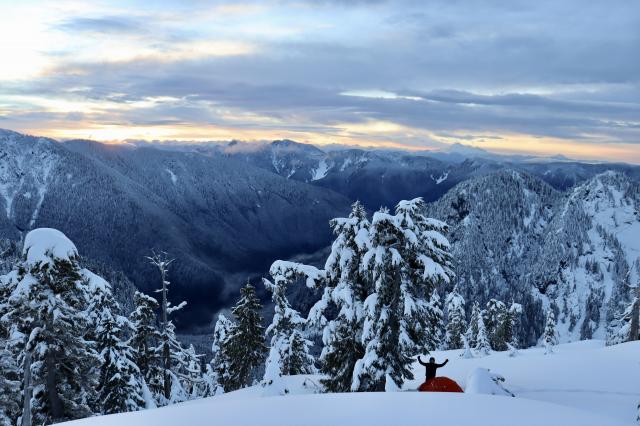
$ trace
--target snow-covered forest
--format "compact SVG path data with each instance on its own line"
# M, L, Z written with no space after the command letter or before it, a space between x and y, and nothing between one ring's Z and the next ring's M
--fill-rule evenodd
M157 288L153 294L135 292L131 309L116 302L110 283L85 267L76 247L61 231L49 228L34 229L26 235L21 252L9 272L0 277L0 331L2 335L0 420L4 424L46 424L95 416L151 409L209 397L218 398L248 387L264 398L305 393L394 392L413 387L416 381L415 356L447 350L465 360L491 358L496 352L513 359L522 356L522 305L511 300L489 299L484 305L461 294L447 223L425 216L427 206L421 198L399 202L393 211L383 208L369 216L362 204L355 202L348 217L332 219L334 240L323 268L284 260L275 261L261 284L271 293L274 311L271 322L266 328L261 314L263 307L252 283L246 282L229 317L221 314L211 332L211 356L208 360L178 339L171 316L187 304L172 305L168 297L171 287L168 274L175 262L166 252L153 252L146 258L156 271ZM607 329L609 345L638 340L638 297L628 297ZM466 393L515 395L503 386L504 377L480 369L471 371L466 381ZM546 356L555 356L560 337L553 300L549 300L536 342ZM290 286L305 286L322 294L305 317L287 300ZM584 266L595 271L594 261Z
M585 357L599 363L628 363L639 336L640 228L640 187L633 174L621 170L572 176L581 181L565 190L541 178L552 170L545 164L541 176L523 171L529 162L511 169L424 160L438 170L432 184L452 186L431 203L420 197L399 201L392 210L357 201L351 203L337 191L364 169L369 177L398 160L398 154L325 153L287 141L278 141L239 160L220 145L203 154L152 148L110 149L87 141L62 143L5 132L0 204L5 206L0 244L0 424L47 424L128 412L149 413L197 400L234 404L247 396L258 408L263 398L319 397L321 393L365 405L374 401L347 396L415 390L422 380L417 355L452 358L443 371L455 378L467 394L488 394L553 402L631 422L640 396L626 385L633 377L611 368L608 389L587 379L568 396L571 387L550 377L547 388L512 367L502 368L499 359L522 368L567 368L570 357ZM219 312L195 339L179 333L180 315L191 310L205 316ZM410 162L392 171L408 181L431 169ZM282 176L283 169L302 164L315 171L308 182L301 173ZM108 189L97 202L88 195L97 181ZM460 407L477 410L483 396L470 396ZM598 395L607 395L607 403L586 403ZM559 418L583 418L585 414L565 412ZM405 403L393 396L381 405ZM224 305L212 292L227 294ZM89 160L95 169L76 166ZM535 411L541 407L525 405L521 409ZM130 421L146 423L152 416ZM169 212L158 218L154 210ZM200 279L211 272L212 281Z

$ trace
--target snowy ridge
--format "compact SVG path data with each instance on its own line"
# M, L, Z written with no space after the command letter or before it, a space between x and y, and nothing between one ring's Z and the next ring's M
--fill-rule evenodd
M637 354L640 344L636 342L604 348L602 341L588 341L557 346L555 355L546 355L538 348L522 350L513 358L504 353L497 353L481 358L463 359L459 357L461 351L436 351L431 354L439 360L448 358L451 362L439 373L457 381L462 387L471 389L467 380L476 369L485 368L506 378L504 386L515 394L515 398L504 395L428 393L413 392L422 381L424 370L416 363L413 368L416 379L406 383L402 392L319 394L319 375L283 376L291 395L263 397L263 388L259 385L222 395L153 410L89 418L69 423L84 426L108 426L126 424L165 426L178 424L203 425L214 423L223 426L263 425L294 426L358 425L385 426L393 424L422 424L427 416L433 424L511 426L565 426L577 424L584 426L617 426L634 424L636 403L640 397L637 383L640 379L640 372L637 368Z
M492 297L504 300L514 300L524 306L521 328L522 344L536 344L545 310L555 309L560 340L565 342L591 338L605 339L607 326L629 302L629 289L624 285L627 281L633 285L638 282L640 243L640 192L638 183L619 172L605 172L565 193L558 192L533 176L515 171L501 171L496 173L467 181L455 187L439 200L428 207L428 215L444 220L452 228L448 238L452 242L457 275L456 283L466 300L477 300L482 304Z
M31 212L27 223L30 228L34 225L48 189L49 182L53 175L53 171L60 161L60 157L56 151L55 142L49 139L26 136L11 131L3 130L0 135L0 205L3 205L6 219L14 219L17 211L27 207Z

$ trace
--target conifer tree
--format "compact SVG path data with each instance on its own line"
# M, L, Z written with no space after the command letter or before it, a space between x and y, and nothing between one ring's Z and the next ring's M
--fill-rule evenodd
M156 311L159 307L158 302L152 297L136 290L134 296L134 311L130 314L129 318L132 330L131 335L131 346L134 352L134 359L144 381L144 387L148 386L149 391L154 395L160 395L163 391L163 375L160 358L155 350L159 344L160 334L156 327L157 318Z
M475 348L476 352L479 356L485 356L491 354L491 347L489 339L484 322L483 315L479 315L477 323L478 333L477 335Z
M401 201L396 208L396 215L391 215L385 210L375 213L371 225L371 247L365 255L364 260L374 283L374 292L365 301L365 316L362 339L365 346L365 356L355 364L352 391L384 391L387 378L393 380L398 387L414 376L409 368L415 353L426 352L437 344L438 332L434 319L442 315L432 297L436 286L439 282L448 282L452 275L448 242L442 234L447 229L444 223L423 216L424 202L420 198L409 201Z
M209 378L212 382L211 388L215 389L218 387L224 389L231 380L231 360L229 355L227 342L233 327L233 322L227 318L224 314L219 314L214 329L212 347L212 352L213 356L210 363L211 367L211 374Z
M466 319L466 315L464 307L465 302L463 297L457 291L457 287L454 287L453 291L447 295L446 302L445 301L447 316L447 320L445 340L445 348L450 350L453 349L459 349L464 347L464 334L467 328Z
M11 426L15 424L20 412L20 396L21 384L20 379L21 377L19 369L13 354L4 346L0 346L0 426Z
M512 303L508 309L500 309L497 319L496 327L494 331L494 339L493 348L494 350L503 351L508 350L510 345L511 346L517 347L516 341L517 337L516 330L518 319L522 312L522 306L516 303Z
M349 218L335 218L330 223L336 237L332 245L331 252L325 264L327 279L322 299L312 308L309 316L311 323L325 325L322 335L323 347L320 357L321 371L326 377L320 380L328 392L346 392L351 390L355 363L365 354L361 340L363 321L363 302L371 292L370 280L362 268L364 254L369 247L369 224L364 207L358 202L354 202ZM328 321L322 316L334 306L337 313L332 320Z
M556 323L555 319L555 315L552 309L549 308L547 315L543 337L543 345L545 349L545 354L549 354L553 353L553 348L557 343Z
M265 366L263 385L271 387L270 391L276 393L288 393L281 380L282 375L312 374L316 371L314 358L310 353L311 342L306 339L302 333L305 321L296 310L292 308L286 297L286 288L288 284L302 277L306 277L308 282L317 281L322 274L315 268L290 262L277 261L270 267L270 274L273 279L273 283L265 278L264 283L267 289L271 291L274 304L275 312L271 325L266 329L266 334L271 337L271 344Z
M486 308L482 313L487 335L489 339L491 346L494 350L501 351L506 350L506 343L498 330L501 324L501 321L503 322L508 320L508 310L506 306L503 302L496 299L491 299L486 303ZM502 324L502 325L506 326L506 324Z
M95 325L96 344L101 360L97 390L98 394L97 408L104 414L110 414L131 411L135 411L145 408L145 400L143 394L143 379L139 369L135 362L135 353L125 338L125 331L131 327L127 319L117 314L119 309L108 286L95 289L89 307L89 311L96 316Z
M434 289L429 302L429 312L430 316L426 332L429 337L426 344L426 350L431 351L439 349L443 342L444 321L441 300L437 291Z
M467 359L473 358L474 356L469 344L466 336L462 334L463 346L464 350L462 354L460 354L461 357Z
M162 405L179 402L185 397L186 393L182 387L182 383L174 382L177 378L176 371L174 371L174 363L182 361L181 352L184 350L177 339L175 333L175 327L173 323L170 319L170 315L186 306L186 302L182 302L176 306L172 306L169 300L168 295L170 283L168 279L169 267L173 261L165 252L153 252L152 256L148 257L150 263L158 269L161 279L161 286L156 292L161 293L162 297L160 305L161 313L159 338L160 342L156 349L156 356L160 356L163 371L162 378L162 394L157 396L161 406Z
M466 333L466 337L470 346L475 347L477 343L478 327L478 320L481 315L481 310L477 301L473 302L471 316L469 322L469 326Z
M230 378L224 391L236 390L251 385L257 370L264 362L267 349L264 340L264 328L262 324L263 319L260 314L262 306L251 283L247 283L240 291L241 296L237 304L232 310L235 320L224 346L230 362L229 368Z
M91 342L85 340L88 323L86 312L89 279L79 265L79 257L74 244L59 231L41 227L28 233L25 239L22 261L10 275L12 289L4 319L13 338L23 335L24 339L14 348L22 354L28 351L32 354L31 373L34 386L31 409L34 423L49 423L88 417L92 412L89 401L93 400L95 380L94 375L100 359Z

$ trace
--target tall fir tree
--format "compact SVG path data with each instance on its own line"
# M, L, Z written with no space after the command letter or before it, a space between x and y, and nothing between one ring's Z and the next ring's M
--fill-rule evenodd
M235 321L226 340L225 345L230 362L229 368L230 372L230 379L224 391L230 391L249 386L253 383L258 369L264 362L267 349L264 340L264 334L265 330L262 324L263 319L260 314L262 306L256 294L255 287L248 281L240 291L240 298L238 302L232 309Z
M427 340L426 349L427 351L431 351L439 349L443 342L443 338L444 322L441 299L436 289L434 289L429 302L429 311L430 316L428 324L428 332L431 337Z
M477 324L478 332L476 340L475 350L477 355L482 356L488 356L491 352L491 346L489 338L484 322L483 315L478 316Z
M134 294L134 310L129 316L132 330L131 333L131 346L134 352L135 362L139 369L144 382L144 386L147 387L152 395L158 395L163 393L163 384L162 380L163 376L161 361L156 349L159 343L160 335L156 325L157 321L156 310L160 307L156 299L141 292L137 291ZM149 398L147 398L147 404L149 404Z
M558 341L557 339L556 324L555 315L552 308L550 307L547 314L544 332L542 338L542 343L545 349L545 354L549 354L553 353L553 346L557 345Z
M470 346L475 347L477 342L478 328L478 320L481 315L481 310L478 302L474 301L469 322L469 326L466 333L466 337Z
M95 318L96 348L100 355L101 361L97 391L97 411L103 414L110 414L140 410L146 407L143 391L143 379L139 369L135 362L135 353L124 334L132 328L128 320L117 313L119 309L107 284L95 288L88 309Z
M322 273L315 268L290 262L276 261L269 270L274 282L264 279L265 287L271 292L275 310L272 322L266 330L266 334L272 338L268 356L265 365L265 372L262 385L269 387L268 392L281 394L288 393L288 389L283 385L282 375L312 374L316 372L315 360L310 353L311 342L306 339L303 334L305 321L296 310L292 308L286 296L286 289L289 283L306 276L308 282L319 280Z
M324 376L321 382L329 392L346 392L351 390L354 369L357 361L363 357L364 349L361 339L364 313L363 308L364 301L372 291L370 280L362 268L364 254L369 248L369 224L363 204L355 202L348 218L336 218L330 222L335 238L331 248L331 252L325 264L325 269L327 276L323 295L321 299L311 310L309 318L312 323L324 325L322 336L323 348L320 356L321 370ZM327 321L324 315L333 308L336 313L333 319Z
M82 418L93 414L90 404L94 394L95 374L100 358L93 348L93 343L84 339L88 326L87 306L89 277L85 276L86 272L80 266L77 250L71 241L59 231L47 228L41 228L29 232L25 239L22 261L10 275L12 289L4 317L11 336L16 339L23 335L23 340L14 347L22 358L27 350L32 355L31 374L34 386L31 408L34 423L50 423Z
M402 201L397 205L395 216L383 210L374 214L371 225L371 247L364 256L364 263L372 278L374 291L365 301L365 316L362 339L366 353L356 364L352 386L353 391L384 391L387 379L392 380L397 387L401 386L405 380L414 378L410 368L413 355L437 346L441 324L436 324L434 319L441 315L432 297L437 284L449 281L452 275L448 241L442 234L448 229L444 223L425 217L422 213L425 204L421 198L408 201Z
M182 353L184 350L177 338L175 332L175 326L171 320L170 315L186 306L186 302L182 302L176 306L172 306L169 300L169 292L170 282L168 277L169 271L169 267L173 262L174 259L170 259L166 252L153 252L152 256L147 257L151 264L157 268L160 274L161 286L155 291L160 293L162 298L160 304L161 313L159 337L159 344L156 348L156 356L160 357L163 371L162 378L162 394L156 395L160 406L185 400L187 394L183 387L183 383L178 380L177 370L184 367L183 362L184 358Z
M512 303L510 307L500 310L497 319L496 325L493 336L493 349L499 351L508 351L510 346L517 347L517 335L516 331L517 327L518 319L522 312L522 306L516 303Z
M224 390L225 386L231 381L231 360L229 355L227 342L231 333L234 323L223 314L219 314L214 329L212 346L211 372L209 379L212 383L209 388L217 389L219 387Z
M508 310L506 306L502 301L492 298L487 302L486 307L483 311L483 319L492 349L499 351L506 350L506 342L502 341L502 336L500 336L498 330L501 321L505 320L507 316Z
M450 350L453 349L460 349L464 347L464 334L467 329L465 307L464 309L465 301L461 294L457 292L457 287L455 287L447 296L445 302L445 308L447 316L447 321L445 339L445 348Z

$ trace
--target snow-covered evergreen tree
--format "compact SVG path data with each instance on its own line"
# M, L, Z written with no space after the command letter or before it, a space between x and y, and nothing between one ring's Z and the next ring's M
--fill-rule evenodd
M323 347L320 357L321 371L325 376L321 381L329 392L346 392L351 390L354 368L356 363L364 354L364 348L361 341L363 318L363 302L371 291L370 281L363 268L363 256L369 247L369 224L364 207L358 202L353 204L349 218L336 218L330 222L336 237L331 247L331 252L325 264L326 284L322 298L311 310L309 320L314 324L325 325L322 335ZM329 322L324 317L325 313L334 306L337 313Z
M427 351L437 350L443 345L444 323L444 319L441 300L439 295L436 289L434 289L429 302L429 311L430 315L427 332L431 337L428 342L426 347Z
M467 359L473 358L474 356L469 344L467 337L464 335L462 335L463 345L464 350L462 354L460 354L461 357Z
M101 361L97 391L97 398L96 409L103 414L110 414L131 411L136 411L146 407L143 388L144 380L136 363L136 353L125 336L125 332L132 327L129 321L117 313L119 309L111 294L110 286L106 285L94 288L88 311L95 317L96 348L100 355Z
M95 380L94 374L100 359L91 342L85 340L89 321L86 311L88 297L88 280L92 277L85 277L86 271L80 268L77 249L69 239L56 229L41 228L29 232L25 238L22 261L5 279L11 282L12 291L8 298L6 313L3 317L21 360L26 350L32 354L31 373L34 387L31 407L34 423L49 423L86 417L92 414L90 403L93 399Z
M248 281L240 291L240 299L232 309L235 321L230 331L228 338L224 341L225 351L229 360L229 379L226 383L225 391L231 391L251 385L255 379L257 370L264 362L267 349L265 345L264 336L265 330L262 324L263 319L260 314L262 306L256 294L255 287Z
M516 346L516 338L517 340L516 330L518 318L522 312L522 306L516 303L513 303L507 310L506 305L503 304L498 311L497 319L493 335L492 346L494 350L501 351L505 351L509 349L509 346Z
M456 287L454 287L453 291L448 294L445 301L445 308L447 316L447 321L445 339L445 348L450 350L453 349L459 349L464 347L464 335L467 329L465 307L464 309L465 302L463 297L458 292Z
M265 366L263 385L272 387L270 392L279 393L288 393L280 378L284 375L310 374L316 371L314 358L310 353L311 342L306 339L302 333L305 325L305 321L296 310L292 308L286 296L286 289L289 283L304 277L310 286L322 279L322 272L312 267L295 263L276 260L269 270L274 282L264 279L265 287L271 292L275 311L272 322L266 330L266 334L271 337L271 344Z
M214 328L213 339L211 350L213 355L210 363L211 369L208 379L212 383L209 387L215 391L219 387L224 390L226 384L230 382L231 378L231 360L229 357L227 341L231 333L233 326L233 322L227 318L224 314L219 314Z
M160 357L157 353L156 349L159 343L160 335L156 325L157 320L156 311L159 307L158 302L152 297L138 291L134 293L134 311L130 314L129 318L132 330L130 344L134 352L135 362L140 371L141 376L152 395L159 395L163 393L163 374ZM146 398L147 408L150 408L149 404L150 400Z
M544 331L542 338L542 343L545 349L545 354L549 354L553 353L553 346L557 345L558 342L557 337L555 315L553 309L549 308L546 319Z
M184 362L183 349L175 334L175 327L169 316L173 313L181 309L186 306L186 302L182 302L176 306L172 306L168 299L168 295L170 283L168 279L169 267L173 261L165 252L154 252L152 256L148 257L150 263L156 267L160 274L161 282L161 286L156 292L161 293L162 299L160 303L161 313L159 337L160 342L155 351L157 356L159 355L161 360L163 372L162 377L162 394L156 396L160 405L164 405L182 401L186 399L187 395L181 382L176 382L177 377L177 370L181 368L186 369Z
M471 347L475 347L477 342L478 328L478 320L481 315L481 310L478 302L474 301L469 322L469 326L466 333L466 337L468 342Z
M383 391L388 376L400 387L405 380L413 378L410 368L413 354L426 351L438 345L438 325L433 322L441 313L432 299L436 285L441 282L448 282L453 274L450 268L449 244L442 233L446 232L446 225L442 222L427 218L421 213L425 203L420 198L409 201L401 201L396 208L396 214L392 215L384 210L374 213L370 230L371 247L364 256L364 265L371 275L375 290L365 301L365 316L362 339L365 349L365 356L355 364L352 391Z
M482 356L486 356L491 354L491 346L484 322L483 315L478 315L477 325L478 333L477 333L475 349L477 355Z
M15 424L20 412L21 375L15 358L12 352L8 350L5 346L0 346L0 426L11 426Z

